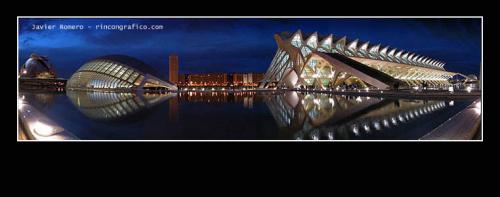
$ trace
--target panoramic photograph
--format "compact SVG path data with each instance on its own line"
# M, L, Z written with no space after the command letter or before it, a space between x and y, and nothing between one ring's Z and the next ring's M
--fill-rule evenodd
M355 142L372 142L483 141L482 116L483 17L304 17L209 17L205 16L179 17L75 17L17 16L17 142L55 141L64 142L110 141L114 142L137 141L202 141Z

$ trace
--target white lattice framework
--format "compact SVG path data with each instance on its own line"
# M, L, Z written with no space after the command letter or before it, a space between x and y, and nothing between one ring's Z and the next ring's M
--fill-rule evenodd
M425 83L432 87L442 87L450 85L448 79L456 75L464 75L457 73L449 72L444 69L444 62L421 55L412 52L384 46L380 44L372 45L368 42L360 42L358 39L348 42L345 36L335 40L332 34L320 39L316 32L304 39L302 32L299 30L291 35L275 35L275 39L278 45L278 49L263 79L260 84L260 87L266 88L274 86L282 87L295 88L299 86L313 86L317 88L334 87L339 85L350 78L358 78L360 81L368 83L363 77L355 75L346 71L346 69L340 69L340 65L335 65L330 61L323 58L318 58L324 54L335 53L343 55L351 59L382 72L404 83L407 87L420 86Z

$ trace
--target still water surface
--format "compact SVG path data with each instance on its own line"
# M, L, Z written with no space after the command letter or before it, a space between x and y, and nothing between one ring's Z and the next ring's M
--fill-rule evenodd
M26 101L82 140L413 140L418 139L470 104L473 101L387 99L372 97L364 97L328 94L304 93L291 91L269 92L191 92L160 94L145 94L98 92L68 91L62 94L21 92Z

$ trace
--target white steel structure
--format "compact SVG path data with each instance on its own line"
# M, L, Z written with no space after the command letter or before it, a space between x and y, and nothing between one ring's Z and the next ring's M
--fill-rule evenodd
M459 73L449 72L444 69L444 62L411 52L377 44L373 45L368 42L362 42L358 39L348 42L347 37L336 38L331 34L325 37L321 37L316 33L305 35L299 30L293 34L285 33L278 34L274 36L278 46L278 50L271 64L259 86L261 88L270 88L275 87L290 88L311 87L316 89L333 88L343 85L355 84L359 87L374 87L380 89L406 88L422 86L435 87L446 87L451 85L447 80L456 75L467 77Z

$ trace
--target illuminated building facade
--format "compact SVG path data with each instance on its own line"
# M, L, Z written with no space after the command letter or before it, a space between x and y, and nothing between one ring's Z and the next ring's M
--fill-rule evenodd
M34 54L31 54L29 59L23 65L20 70L20 77L23 78L37 78L41 79L43 78L47 79L48 78L52 79L56 78L56 74L53 65L49 62L47 57L42 56L32 53Z
M86 63L75 72L68 81L66 87L69 89L74 89L93 90L97 89L106 90L125 90L148 89L158 89L177 90L176 86L170 83L164 81L152 75L152 73L156 73L156 71L148 65L138 60L128 56L120 55L110 55L97 58Z
M360 88L396 89L401 88L425 87L444 88L450 86L449 79L456 75L467 77L459 73L449 72L444 69L445 63L425 56L379 44L373 45L368 42L362 42L358 39L348 41L346 37L334 38L331 34L325 37L320 36L316 33L305 35L299 30L292 34L285 32L274 36L278 46L276 54L259 87L264 88L280 87L285 88L312 88L316 89L335 88L347 85L354 85Z
M188 86L227 86L228 84L228 74L226 73L205 73L203 74L189 74L187 77L187 82Z
M19 76L19 85L20 89L25 90L44 90L59 91L63 91L66 84L66 80L61 78L57 78L56 72L54 67L49 61L47 57L38 55L33 53L27 61L21 66Z
M259 81L260 81L263 79L264 75L263 73L234 73L232 77L233 80L232 83L235 86L257 86Z
M169 80L171 83L178 84L179 66L178 60L178 56L174 54L173 54L169 56Z

